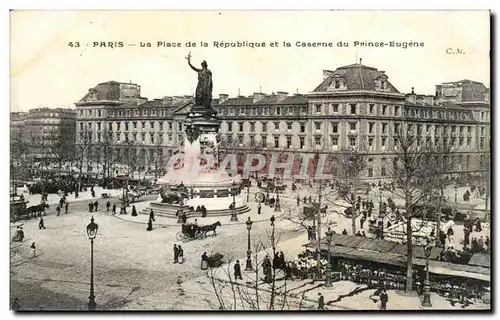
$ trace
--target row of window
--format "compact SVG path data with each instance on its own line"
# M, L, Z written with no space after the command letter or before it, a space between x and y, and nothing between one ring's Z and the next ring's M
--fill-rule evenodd
M158 116L163 117L171 115L171 109L161 108L156 109L154 108L144 108L142 109L138 109L130 110L132 109L114 110L106 109L107 113L100 109L91 109L79 110L79 118L100 118L104 116L115 117L150 116Z
M114 126L118 132L123 128L126 131L133 130L155 130L155 127L159 129L159 131L164 131L164 123L160 122L150 121L147 127L147 122L145 121L140 122L140 128L137 121L130 122L123 122L123 127L122 126L122 122L107 122L108 127L107 129L112 131ZM173 131L174 126L174 122L168 122L166 127L167 131ZM95 122L97 131L102 130L103 126L101 122ZM80 131L83 131L85 126L83 122L79 122L79 127ZM178 122L177 125L177 130L180 131L182 130L182 123ZM88 122L87 125L90 130L92 129L92 123ZM158 122L158 126L154 125Z
M294 146L292 136L286 136L286 144L284 145L280 143L280 136L274 136L270 144L267 136L261 136L259 142L257 142L254 135L249 136L246 144L244 135L238 135L234 141L232 135L222 137L229 146L236 144L240 146L259 147L267 147L278 148L282 147L291 148ZM449 139L451 143L455 148L471 147L472 142L472 138L457 138L453 137ZM430 146L436 142L436 140L442 141L442 138L436 138L426 137L417 140L417 145L425 145ZM339 136L330 136L330 146L334 149L339 147ZM357 137L349 137L347 141L349 147L357 147L359 142ZM383 150L388 147L389 138L385 137L380 137L380 148ZM323 138L320 136L315 136L313 139L315 147L323 147ZM373 150L375 139L370 137L366 139L366 146L369 150ZM305 148L305 137L300 136L298 142L298 147L301 149ZM485 149L485 138L480 138L479 149ZM394 138L393 148L397 149L398 143L398 138Z
M464 135L466 133L471 136L473 130L472 126L442 125L437 125L411 124L411 123L407 125L407 132L413 132L415 128L418 134L424 133L429 134L434 127L434 133L443 134L448 126L448 133ZM280 130L280 122L273 122L269 123L265 122L261 122L261 132L268 132L268 129L273 130ZM243 122L232 122L232 128L237 132L242 132L246 131ZM331 122L331 133L339 133L341 122ZM388 134L389 123L383 121L380 125L381 133L384 134ZM375 133L375 128L376 122L368 122L367 127L369 135ZM358 122L349 122L348 127L350 131L357 131L358 126ZM314 127L316 131L322 131L323 122L314 122ZM306 133L306 123L299 123L299 133ZM256 127L254 122L249 122L249 132L255 132ZM286 130L292 131L294 122L286 122ZM400 123L394 123L394 132L399 132L400 128ZM480 132L483 137L486 131L485 127L480 127Z
M123 139L116 136L118 135L113 135L109 138L111 139L110 143L117 142L141 142L161 144L163 145L166 144L173 143L173 135L169 134L165 136L163 133L159 133L156 137L154 133L145 134L147 133L137 133L133 134L129 133L123 135ZM90 138L89 140L93 142L104 143L106 136L99 132L94 136L89 136ZM80 142L83 142L85 139L85 134L80 131L79 136ZM178 134L177 137L177 141L182 141L182 135ZM149 137L149 139L146 138Z

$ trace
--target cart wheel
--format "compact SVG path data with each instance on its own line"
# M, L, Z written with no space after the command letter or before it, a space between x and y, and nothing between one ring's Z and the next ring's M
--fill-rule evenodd
M180 231L176 234L176 238L178 241L182 241L184 238L184 237L181 231Z
M187 235L183 235L182 242L185 243L190 241L191 240L189 236Z

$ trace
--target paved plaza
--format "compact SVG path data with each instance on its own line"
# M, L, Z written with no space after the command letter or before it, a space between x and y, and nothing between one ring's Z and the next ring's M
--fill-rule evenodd
M48 216L44 217L46 230L39 230L37 219L11 224L11 232L22 223L26 237L22 243L11 242L11 274L12 296L18 298L22 309L39 310L85 310L89 294L90 260L90 244L85 228L92 216L99 225L99 230L94 247L94 269L96 300L100 310L171 310L212 309L218 307L207 272L200 269L200 258L203 252L223 254L226 261L240 260L243 269L245 264L247 245L247 229L244 223L249 216L254 222L251 232L252 245L260 243L269 248L270 217L275 215L276 221L275 233L279 235L279 247L288 259L295 259L308 241L305 231L292 221L302 207L296 208L296 195L312 194L305 186L295 193L289 192L279 196L282 200L282 212L277 212L266 206L262 206L262 212L259 216L252 196L257 190L251 187L250 212L239 216L239 222L231 222L229 216L198 218L198 224L202 225L220 221L222 226L217 229L217 237L209 235L206 239L180 242L175 239L181 228L175 219L157 216L151 232L146 231L148 216L113 215L105 210L104 199L99 200L101 204L98 212L90 213L86 210L87 198L76 202L70 198L70 213L59 216L49 212ZM322 283L309 280L288 281L289 291L299 298L303 293L309 308L314 308L318 292L323 292L327 309L379 309L378 300L371 295L375 291L347 281L336 282L331 290L323 288ZM323 221L330 225L339 233L345 228L351 233L351 220L336 213L344 207L329 204L329 209ZM405 296L395 291L389 291L389 309L416 309L420 303L420 296ZM173 243L182 245L186 260L184 264L173 264ZM445 309L461 308L461 306L453 306L443 298L433 294L434 308ZM240 281L242 285L254 286L253 273L244 273L244 281ZM32 242L36 242L37 252L35 258L29 259L29 248ZM135 203L138 212L147 207L151 200ZM266 295L265 285L259 285L262 295ZM454 227L458 239L461 226ZM466 308L485 308L481 305L471 305ZM481 234L487 235L490 227L485 227ZM224 272L219 272L217 277L224 278ZM267 254L262 250L259 257ZM364 230L369 231L366 224Z

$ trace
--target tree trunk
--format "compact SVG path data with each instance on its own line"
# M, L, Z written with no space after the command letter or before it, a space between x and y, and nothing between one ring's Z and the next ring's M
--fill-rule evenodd
M412 258L413 254L412 249L412 227L411 223L412 213L412 206L407 204L411 202L409 201L408 197L407 197L406 214L407 221L406 225L407 243L407 268L406 285L405 292L408 293L412 291L413 276L412 263L413 263Z
M489 201L490 183L490 177L489 168L487 168L486 178L485 197L485 210L484 221L489 221L489 211L488 213Z
M436 232L435 237L436 235L436 243L439 248L441 246L440 239L440 232L442 213L442 205L444 194L443 187L441 184L440 189L440 193L437 210L439 211L437 213L436 230L437 228Z
M319 190L318 205L319 205L317 213L317 265L318 271L317 269L318 278L320 277L321 273L321 221L321 211L322 189L322 182L320 182Z
M357 177L355 177L353 181L353 191L352 195L354 199L352 209L352 235L355 235L356 233L356 224L357 212L356 208L357 198L357 183L358 185Z

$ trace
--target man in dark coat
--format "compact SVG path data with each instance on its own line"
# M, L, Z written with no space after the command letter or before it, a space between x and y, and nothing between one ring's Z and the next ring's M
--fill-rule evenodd
M107 210L105 211L109 212L109 211L111 204L109 200L106 202L106 208Z
M363 216L360 220L360 228L363 229L363 226L366 220L367 219Z
M65 214L69 213L68 212L68 210L69 206L67 201L65 204Z
M234 274L235 280L239 280L237 279L243 280L242 277L241 272L241 268L239 260L238 259L234 265Z
M259 202L257 209L258 209L258 213L260 216L261 212L261 204Z
M149 219L148 224L147 231L152 231L153 229L152 225L152 221L153 220Z
M39 226L39 230L43 229L47 229L46 228L44 225L44 221L42 217L40 219Z
M58 205L56 209L57 215L58 217L60 215L61 207L59 206Z
M98 202L97 199L94 203L94 211L96 211L97 213L98 209Z
M112 209L112 213L115 214L116 214L116 205L114 202Z
M153 221L155 221L154 214L153 210L151 208L149 215L149 219Z
M320 293L318 293L318 310L324 310L325 305L324 296Z
M274 226L275 219L274 215L270 218L271 224L271 226Z
M173 261L174 265L176 263L178 263L178 248L176 244L175 243L173 248L174 254L174 263Z
M387 310L388 296L385 289L384 289L380 295L380 297L381 305L380 310Z

